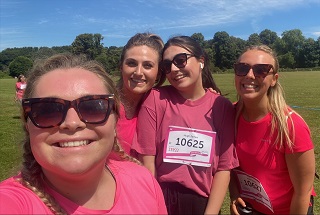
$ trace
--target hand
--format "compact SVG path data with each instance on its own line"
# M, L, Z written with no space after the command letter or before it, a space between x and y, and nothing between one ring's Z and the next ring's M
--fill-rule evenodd
M219 94L221 93L219 93L215 90L212 89L212 88L208 88L206 89L213 93L221 95Z
M230 206L230 213L233 215L239 215L239 213L237 209L237 205L242 205L240 206L246 207L246 205L242 198L238 197L237 199L231 201Z

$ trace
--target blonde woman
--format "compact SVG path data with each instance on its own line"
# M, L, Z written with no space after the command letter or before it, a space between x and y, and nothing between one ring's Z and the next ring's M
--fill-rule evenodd
M312 214L312 206L313 184L315 172L315 162L314 147L310 135L309 129L302 117L289 107L284 100L283 91L279 82L279 64L275 54L267 45L249 47L239 58L234 66L235 74L235 85L239 98L236 108L236 149L240 165L240 171L234 171L234 177L230 186L231 202L231 212L237 215L244 206L252 205L254 213L271 214L308 214Z

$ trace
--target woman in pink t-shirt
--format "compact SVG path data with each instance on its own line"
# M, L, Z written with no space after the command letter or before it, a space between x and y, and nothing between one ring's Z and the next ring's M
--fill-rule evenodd
M104 69L96 61L87 61L79 56L65 55L56 55L37 63L29 75L28 83L22 103L24 119L25 135L22 172L0 183L0 214L167 214L161 188L151 173L135 159L125 154L121 156L122 160L116 160L110 159L110 152L119 153L119 147L116 135L116 125L119 114L119 95L113 82Z
M133 149L137 151L144 164L157 178L164 193L168 214L218 214L228 188L230 176L230 170L238 166L238 161L235 154L234 141L234 108L231 102L222 96L206 89L211 88L217 92L221 93L213 79L210 71L209 61L206 54L197 41L187 36L179 36L169 39L164 48L162 61L160 65L161 70L166 76L171 85L152 89L143 103L139 111L137 129L137 137L133 143Z
M312 214L312 206L313 184L315 173L315 161L314 148L308 126L302 118L286 104L283 95L283 91L279 81L279 64L276 55L267 45L251 46L242 54L234 65L235 77L235 86L240 99L236 105L236 149L240 165L240 171L234 171L234 177L230 186L231 206L231 213L238 214L237 207L241 210L245 205L255 212L266 214Z
M161 59L161 55L164 43L161 38L157 35L150 33L138 33L132 37L131 37L123 49L120 60L120 79L118 82L117 87L120 93L120 99L121 103L120 110L120 117L117 126L117 135L124 152L133 155L130 151L133 139L136 129L137 115L143 99L144 99L146 93L153 87L158 87L162 85L165 80L165 75L158 72L158 66Z
M20 104L23 97L24 92L27 85L26 79L24 75L23 76L22 74L18 76L18 79L15 86L16 92L15 100L20 102Z

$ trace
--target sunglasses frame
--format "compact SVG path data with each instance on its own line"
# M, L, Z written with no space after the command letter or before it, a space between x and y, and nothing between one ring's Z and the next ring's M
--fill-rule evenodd
M256 64L252 65L245 63L243 63L239 62L234 64L234 70L236 75L239 76L246 76L252 68L254 76L257 77L261 77L265 78L268 74L272 73L274 73L269 71L271 71L271 68L274 72L274 67L272 64ZM240 74L236 71L238 71L237 67L239 65L243 65L248 67L246 68L250 68L249 69L245 74ZM263 72L263 73L256 72L256 69L254 69L258 66L262 66L261 65L268 67L268 68L267 72Z
M22 105L25 119L30 118L30 119L36 127L43 128L50 128L60 126L64 121L66 117L67 113L70 108L74 108L78 115L79 119L83 122L90 124L100 124L106 122L111 112L111 111L115 109L114 104L114 94L108 94L104 95L92 95L81 97L72 101L66 100L59 98L48 97L40 98L30 98L22 99ZM36 122L36 121L32 115L32 105L36 103L58 103L63 105L63 113L61 120L57 123L53 125L45 126L41 125L41 123ZM96 122L90 122L82 117L82 116L79 109L79 104L84 101L88 101L90 100L108 100L108 107L104 119Z
M160 62L160 66L161 70L162 71L167 74L169 74L171 71L171 67L173 63L177 68L179 68L180 69L185 67L187 64L188 59L192 57L196 57L195 56L194 54L184 53L178 53L180 54L176 54L171 61L169 60L163 60ZM180 56L185 56L185 61L184 59L183 65L177 64L175 61L177 57L179 57ZM170 69L168 73L168 70L166 68L166 64L168 65L167 68L169 68L169 62L170 64Z

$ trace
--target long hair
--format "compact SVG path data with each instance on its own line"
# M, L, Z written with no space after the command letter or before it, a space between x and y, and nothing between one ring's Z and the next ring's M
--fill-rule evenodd
M202 84L204 88L211 88L217 92L217 93L222 94L220 89L217 86L212 76L210 69L208 57L205 51L201 47L199 43L195 40L188 36L176 36L171 38L166 42L166 43L163 49L162 56L163 58L163 52L164 54L165 50L171 46L178 46L184 49L185 49L195 56L198 60L203 59L204 63L204 67L202 70Z
M291 123L292 127L292 131L294 131L294 127L293 122L291 117L291 113L294 112L292 109L289 109L284 97L284 91L278 79L274 86L270 86L267 92L268 102L268 106L269 110L272 114L271 131L271 136L277 129L277 136L274 144L280 148L284 147L285 143L291 150L293 148L294 140L294 135L291 139L288 123ZM276 53L272 49L265 45L254 45L246 49L242 54L250 50L257 50L262 51L270 55L274 60L274 64L273 73L275 74L279 72L279 64L278 59ZM243 102L240 96L238 94L238 100L236 116L236 128L239 117L242 112L244 107ZM241 55L238 60L239 61Z
M36 63L28 76L28 84L23 98L32 98L36 86L42 76L54 70L59 69L81 68L96 74L101 80L110 94L114 94L115 103L115 107L113 111L117 120L119 116L119 105L120 103L119 96L114 83L100 64L95 61L89 61L83 56L75 56L68 54L57 54L45 60L36 62ZM23 143L23 147L24 151L23 156L23 165L21 171L21 178L18 179L22 184L34 192L46 205L54 214L64 214L66 213L52 197L44 191L42 168L33 155L31 149L29 133L24 126L25 134L25 139ZM118 142L116 138L115 139L113 150L117 152L123 159L130 160L135 162L137 160L125 154ZM27 120L27 119L22 112L22 118L25 125Z
M158 67L161 60L162 49L163 49L164 44L162 40L158 35L150 33L146 32L148 33L138 33L131 37L128 41L126 45L124 46L121 54L119 67L121 67L124 61L125 56L128 50L134 47L141 46L146 46L154 50L158 55ZM158 69L158 73L155 85L155 87L159 87L160 86L165 82L166 78L165 74L162 74ZM123 82L122 76L121 74L118 84L118 88L120 87L121 89Z

